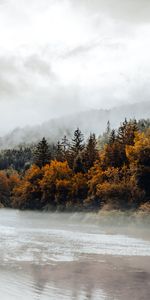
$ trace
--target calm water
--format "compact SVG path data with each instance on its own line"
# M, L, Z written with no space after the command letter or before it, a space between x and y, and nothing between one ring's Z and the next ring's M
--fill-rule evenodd
M60 300L77 299L79 300L90 299L94 300L99 299L145 300L150 300L150 242L148 228L141 227L130 224L124 219L114 226L115 220L112 222L101 220L99 216L83 214L59 214L28 212L21 212L14 210L10 210L0 209L0 299L8 300L27 299L53 299Z

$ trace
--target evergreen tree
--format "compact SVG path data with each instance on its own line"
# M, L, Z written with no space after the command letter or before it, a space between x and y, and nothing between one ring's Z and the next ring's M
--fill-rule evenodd
M116 134L114 129L113 129L110 134L109 140L108 144L111 145L115 142L116 138Z
M70 147L69 141L66 136L66 134L62 139L61 145L62 147L63 152L66 153L67 149L68 151L69 145Z
M68 159L69 166L72 168L73 168L75 160L78 156L83 151L84 147L84 139L83 135L79 129L78 127L74 132L74 135L72 140L72 144L70 148Z
M56 151L56 160L60 162L64 161L64 157L62 147L62 143L61 145L60 141L58 141Z
M81 154L79 154L75 157L73 165L73 169L74 173L84 173L85 172L84 167L84 166Z
M124 145L132 145L134 144L135 132L139 129L137 128L137 124L136 120L131 120L128 122L126 118L125 120L121 125L118 130L117 138L118 142Z
M70 156L70 145L69 141L66 136L66 134L62 139L61 145L62 147L62 153L64 161L66 161L64 160L68 161L69 164Z
M99 148L99 149L103 149L105 145L109 143L109 141L111 133L110 121L108 121L107 124L106 129L104 133L98 137L98 142L97 140Z
M38 144L36 147L34 154L34 163L41 168L42 167L47 164L50 163L51 158L51 154L49 148L49 146L45 138L43 138Z
M76 155L84 149L84 139L83 135L79 129L78 127L74 132L74 136L72 140L71 150L75 155L76 153Z
M108 120L107 124L106 133L108 136L109 136L111 132L110 121Z
M98 150L97 147L97 143L96 139L95 134L90 134L90 137L89 138L86 146L82 156L83 156L84 168L86 172L93 166L95 161L98 160L99 156Z
M140 188L145 191L146 198L149 200L150 198L150 147L146 147L142 149L139 152L137 163L136 175L137 183Z

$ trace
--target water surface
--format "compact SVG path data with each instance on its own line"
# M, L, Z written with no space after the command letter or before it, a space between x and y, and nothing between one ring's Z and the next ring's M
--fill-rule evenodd
M0 285L1 299L12 300L23 299L66 299L94 299L92 300L100 299L121 299L150 300L150 242L148 232L148 228L138 224L138 226L133 222L129 223L127 219L110 221L108 216L106 220L100 216L78 213L72 214L54 213L22 212L15 210L0 209Z

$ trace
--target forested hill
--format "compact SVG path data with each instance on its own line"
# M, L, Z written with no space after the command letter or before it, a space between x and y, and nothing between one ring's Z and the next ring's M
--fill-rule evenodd
M134 119L129 121L125 119L121 124L117 130L111 130L108 121L107 129L102 136L96 139L95 134L91 134L85 141L83 134L78 127L70 140L65 136L55 145L50 145L44 137L34 148L30 147L20 147L20 149L4 150L0 151L0 207L10 207L22 209L40 209L63 210L97 210L101 209L138 210L149 214L150 210L150 127L149 121L143 120L138 122Z
M130 104L110 109L111 110L91 110L83 112L76 114L69 115L55 119L52 119L40 125L31 127L30 126L23 128L17 128L13 130L8 134L0 138L0 148L12 148L18 145L22 144L26 144L35 143L42 139L43 135L51 143L56 143L62 136L66 135L69 137L71 137L75 129L79 127L83 133L85 137L89 136L90 132L94 132L97 136L101 134L105 131L107 122L109 120L112 128L117 128L124 118L130 119L136 118L137 120L142 118L146 119L150 118L150 105L149 101L144 103L140 103Z

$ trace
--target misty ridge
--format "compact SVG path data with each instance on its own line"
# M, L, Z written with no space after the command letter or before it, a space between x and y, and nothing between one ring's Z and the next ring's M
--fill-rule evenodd
M112 129L116 129L125 118L130 119L134 119L138 120L143 119L149 119L150 115L150 102L146 101L148 102L129 104L123 105L109 109L93 109L72 114L57 118L51 119L39 125L33 126L27 126L23 128L18 127L14 129L9 133L0 138L0 148L3 149L16 147L22 145L36 143L40 141L44 136L51 144L55 143L59 140L65 135L70 139L75 129L79 127L86 139L91 133L95 133L97 137L103 134L106 129L107 123L109 121Z

